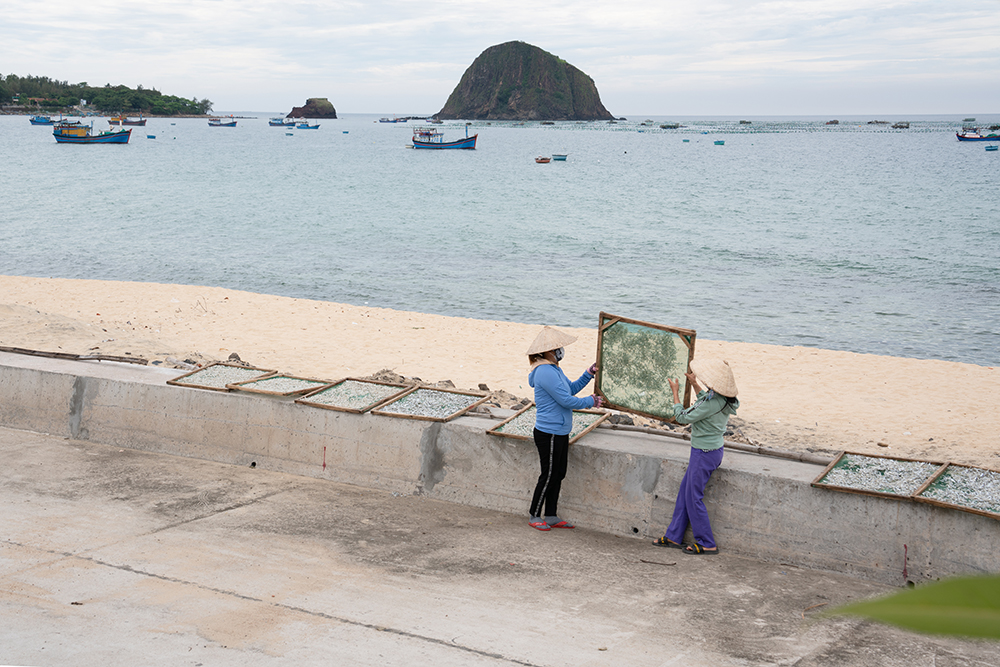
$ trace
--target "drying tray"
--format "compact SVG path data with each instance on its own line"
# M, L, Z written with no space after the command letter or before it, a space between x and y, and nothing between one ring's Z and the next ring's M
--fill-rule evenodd
M231 390L226 386L236 381L258 380L277 373L277 371L223 362L216 362L205 367L186 373L166 382L166 384L170 385L227 392ZM239 370L224 371L223 368Z
M383 404L372 410L372 414L403 418L442 422L447 422L461 415L486 401L489 396L476 392L468 392L457 390L450 390L421 386L416 386L390 401ZM411 409L411 405L422 398L426 399L426 409L421 413ZM468 400L454 400L451 405L447 405L448 398L443 399L440 395L464 396ZM439 410L437 414L428 414L433 412L434 403L439 401L443 403L443 408L446 412Z
M296 399L296 403L325 409L357 413L364 413L378 406L391 401L412 389L413 385L402 384L348 377L318 389L300 398ZM345 397L335 395L349 388L344 384L349 382L370 385L370 391L365 402L353 402L349 399L333 401Z
M532 402L514 414L487 431L489 435L525 440L533 440L532 434L534 425L535 404ZM610 416L608 412L592 409L573 410L574 424L569 436L569 444L573 444L597 427ZM597 418L585 425L578 425L578 415L597 415ZM504 432L512 427L516 427L516 431Z

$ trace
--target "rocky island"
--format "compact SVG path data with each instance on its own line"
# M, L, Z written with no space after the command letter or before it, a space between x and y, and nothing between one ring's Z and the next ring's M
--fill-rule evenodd
M308 98L306 104L301 107L294 107L286 116L292 118L325 119L337 119L336 111L334 107L327 98Z
M487 48L469 67L437 116L441 119L501 120L613 120L612 116L602 104L595 84L589 76L569 63L538 47L519 41L512 41Z

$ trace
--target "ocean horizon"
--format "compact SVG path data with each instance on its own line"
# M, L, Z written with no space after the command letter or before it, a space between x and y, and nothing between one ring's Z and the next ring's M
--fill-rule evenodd
M30 126L26 116L0 116L0 190L6 194L0 217L0 274L209 285L272 294L481 319L594 328L600 311L699 331L699 337L994 365L1000 360L1000 195L996 187L998 153L985 151L985 142L958 142L955 135L970 116L981 126L1000 124L1000 114L703 117L626 115L628 122L572 122L448 121L438 127L448 140L478 132L475 151L425 151L408 149L413 123L378 123L378 118L418 114L344 114L336 120L318 120L321 129L287 132L266 123L281 112L219 111L244 117L235 128L210 128L203 119L152 118L123 146L56 145L49 128ZM535 156L566 153L567 161L536 165Z

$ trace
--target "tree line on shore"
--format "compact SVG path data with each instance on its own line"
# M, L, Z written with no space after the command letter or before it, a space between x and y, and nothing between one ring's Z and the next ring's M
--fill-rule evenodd
M0 105L15 105L52 112L71 109L80 105L85 100L88 107L103 113L143 113L151 115L205 115L211 111L212 103L209 99L186 99L170 95L165 95L154 89L148 89L140 85L133 89L123 85L94 87L85 82L73 84L40 76L21 77L14 74L0 75Z

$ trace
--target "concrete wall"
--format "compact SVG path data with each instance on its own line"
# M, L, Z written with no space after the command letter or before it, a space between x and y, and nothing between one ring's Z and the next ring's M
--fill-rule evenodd
M116 446L204 459L320 478L399 493L416 493L439 499L524 515L539 468L533 442L485 435L496 422L484 417L463 417L446 424L324 410L266 396L199 390L165 385L178 371L95 362L74 362L0 353L0 426L61 435ZM925 505L811 488L810 483L823 469L818 465L727 450L722 467L713 476L705 495L717 541L726 553L851 574L887 583L902 584L906 545L908 578L917 581L958 574L1000 571L1000 551L995 549L1000 522L987 517ZM680 439L599 428L570 449L569 473L560 496L560 513L583 527L646 539L662 534L672 514L675 494L687 463L689 446Z

